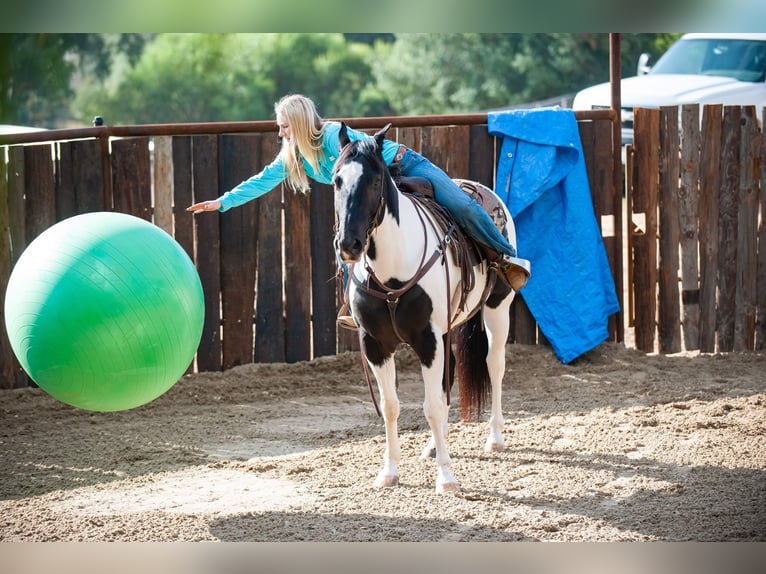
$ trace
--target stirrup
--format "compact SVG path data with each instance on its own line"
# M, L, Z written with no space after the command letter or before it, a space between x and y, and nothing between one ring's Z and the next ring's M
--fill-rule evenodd
M347 330L356 331L358 327L353 317L350 313L350 306L348 301L344 301L338 313L337 320L337 325Z
M531 265L529 261L520 258L504 255L497 263L496 269L499 276L513 289L517 292L524 288L531 274Z
M337 325L345 329L353 331L357 331L358 327L354 319L351 315L339 315L337 318Z

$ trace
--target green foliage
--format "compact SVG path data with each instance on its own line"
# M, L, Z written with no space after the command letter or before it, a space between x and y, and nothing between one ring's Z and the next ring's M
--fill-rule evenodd
M129 59L135 58L142 48L148 36L128 34L0 34L0 122L41 127L52 127L68 118L67 109L73 94L72 80L78 76L101 78L107 75L117 54L122 54Z
M431 33L425 34L289 34L0 34L0 122L59 128L73 119L86 126L99 114L110 124L133 124L273 119L273 103L287 93L303 93L314 99L324 117L345 117L476 112L564 98L589 85L609 80L609 35L604 33L524 34ZM656 59L679 34L621 34L623 77L634 75L639 54L647 51Z
M609 34L564 34L399 34L389 52L376 67L377 82L399 114L427 114L475 112L570 96L580 89L609 79ZM662 52L662 46L669 43L667 35L645 34L621 36L621 62L624 75L634 75L638 56L641 51Z
M378 115L391 111L385 100L369 90L372 74L368 60L372 49L368 45L346 42L340 34L163 34L147 47L138 63L114 82L112 88L93 86L87 92L81 91L73 106L82 120L97 114L104 116L108 123L158 123L273 119L273 105L283 94L295 92L303 93L316 100L321 112L328 117Z

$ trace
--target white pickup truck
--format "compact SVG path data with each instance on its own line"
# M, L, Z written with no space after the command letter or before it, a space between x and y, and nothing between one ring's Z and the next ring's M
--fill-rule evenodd
M642 54L638 61L637 76L623 79L621 83L621 107L622 141L624 145L633 142L633 107L654 108L661 106L689 104L755 105L759 119L766 102L766 34L731 34L719 33L711 34L695 33L684 35L662 55L654 66L648 66L649 54ZM572 107L576 110L611 108L611 88L608 82L584 89L576 94Z

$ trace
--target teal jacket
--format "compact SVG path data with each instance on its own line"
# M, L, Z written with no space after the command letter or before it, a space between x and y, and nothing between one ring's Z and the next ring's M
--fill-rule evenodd
M259 173L244 181L220 197L221 207L219 211L223 212L231 208L236 207L267 193L283 182L287 177L287 173L281 153ZM340 127L340 122L329 121L325 123L322 141L322 151L319 155L319 169L316 173L309 163L303 160L304 168L308 177L324 184L330 184L332 180L332 172L340 151L338 134ZM397 152L399 145L390 140L384 140L383 157L387 165L391 164ZM365 133L348 128L349 139L353 141L372 137Z

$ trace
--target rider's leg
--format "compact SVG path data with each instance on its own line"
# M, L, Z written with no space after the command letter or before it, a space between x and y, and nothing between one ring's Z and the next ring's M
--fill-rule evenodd
M442 170L418 153L408 149L401 161L402 175L424 177L432 182L436 201L448 210L455 219L469 235L502 255L500 265L504 277L517 292L525 285L530 273L530 261L518 257L516 250L500 232L487 212L467 194L461 190L453 180Z

